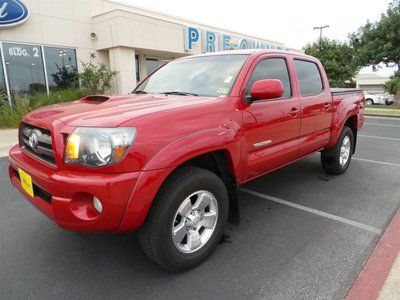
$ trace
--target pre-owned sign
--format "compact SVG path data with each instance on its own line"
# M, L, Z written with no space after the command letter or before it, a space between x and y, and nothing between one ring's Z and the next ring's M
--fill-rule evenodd
M201 30L195 27L187 26L185 34L185 51L192 51L199 44L202 52L211 52L228 50L233 49L274 49L287 50L287 48L271 43L263 42L243 37L236 38L229 34L217 33L212 31L206 30Z
M19 25L27 20L29 16L29 12L26 6L19 0L0 0L0 27L6 27Z

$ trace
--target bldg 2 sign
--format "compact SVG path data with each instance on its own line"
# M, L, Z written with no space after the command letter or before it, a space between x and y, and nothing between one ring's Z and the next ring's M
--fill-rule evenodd
M27 20L29 16L29 12L26 6L19 0L0 0L0 27L6 27L19 25Z
M222 51L236 49L272 49L289 50L285 47L275 45L271 43L262 42L242 37L243 38L236 38L228 34L219 34L212 31L206 30L201 30L195 27L187 26L185 34L185 51L191 52L198 44L202 52L209 52Z

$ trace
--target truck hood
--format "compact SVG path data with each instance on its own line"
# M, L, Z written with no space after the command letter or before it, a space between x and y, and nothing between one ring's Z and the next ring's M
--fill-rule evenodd
M58 120L70 126L86 126L109 127L114 127L132 119L146 115L174 109L179 109L191 106L201 106L210 101L215 101L215 97L176 96L168 95L169 96L160 95L132 95L128 96L89 96L76 101L48 106L36 110L25 116L23 121L30 123L37 123L49 125Z

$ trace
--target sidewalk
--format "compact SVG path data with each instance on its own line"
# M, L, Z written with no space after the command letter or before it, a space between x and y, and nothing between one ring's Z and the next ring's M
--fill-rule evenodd
M18 129L6 129L4 130L0 130L0 157L7 156L9 151L12 146L18 143Z
M400 214L400 209L394 217L373 252L364 266L358 277L355 281L346 298L346 300L370 300L368 299L391 300L400 299Z

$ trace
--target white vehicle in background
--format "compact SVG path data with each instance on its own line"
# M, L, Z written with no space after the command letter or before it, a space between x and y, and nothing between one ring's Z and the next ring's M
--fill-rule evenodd
M371 94L367 92L364 92L364 94L366 101L366 105L371 105L376 104L385 105L386 103L385 97L382 95Z
M387 105L392 105L394 102L394 95L389 95L385 97L386 106Z

